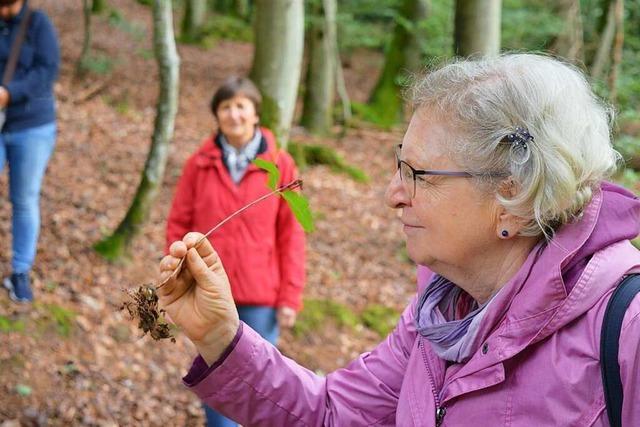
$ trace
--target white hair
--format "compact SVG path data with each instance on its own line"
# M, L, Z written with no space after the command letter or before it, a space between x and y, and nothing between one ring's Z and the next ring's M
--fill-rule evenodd
M579 216L601 182L616 170L620 157L611 145L611 126L614 116L613 109L595 96L582 72L573 66L550 57L536 54L506 54L492 58L453 61L416 80L410 93L415 109L426 108L447 120L456 136L447 141L454 159L467 170L487 178L479 180L485 185L489 183L499 202L511 213L525 220L527 225L521 230L520 235L550 237L555 229ZM515 132L517 128L525 129L534 139L527 143L526 150L514 150L514 144L505 143L504 138ZM509 176L515 184L516 191L509 196L498 190L500 182L488 177Z

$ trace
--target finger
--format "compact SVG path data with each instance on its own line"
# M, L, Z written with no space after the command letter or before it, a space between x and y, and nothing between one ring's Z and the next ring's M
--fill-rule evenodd
M171 276L173 272L172 270L164 270L166 271L161 271L159 278L159 283L164 283L167 279L167 278ZM164 288L164 285L163 286Z
M182 241L184 242L188 249L189 248L194 247L199 240L204 236L202 233L196 232L189 232L184 236Z
M168 256L163 257L161 261L160 262L160 270L161 272L168 271L168 270L172 271L176 269L180 261L180 259L170 255L166 255Z
M169 249L169 254L177 258L181 258L185 256L187 251L187 247L185 243L182 241L176 241L171 244L171 245Z
M187 268L195 280L197 284L205 288L207 283L213 285L214 283L213 273L209 269L207 265L200 255L196 249L192 248L188 251L186 259L187 263Z
M160 282L162 286L157 287L157 294L165 301L161 301L162 305L167 305L178 299L194 284L192 274L185 268L181 268L180 272L176 274L175 270L167 270L161 273L160 278Z
M206 263L206 258L210 257L213 254L215 258L217 258L217 254L212 246L210 242L207 238L203 238L196 247L197 250L200 255L205 261ZM207 265L211 265L208 263L207 261Z
M189 248L195 247L200 255L208 266L211 266L217 261L218 257L217 253L212 246L209 240L200 233L193 232L186 235L184 240Z

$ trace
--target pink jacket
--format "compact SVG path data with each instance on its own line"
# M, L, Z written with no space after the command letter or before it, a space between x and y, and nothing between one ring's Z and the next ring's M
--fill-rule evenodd
M631 271L640 271L640 252L627 241L638 234L640 223L640 202L627 191L610 184L604 184L578 221L562 228L550 244L537 246L519 271L494 299L480 327L482 344L467 363L448 366L432 351L429 342L416 333L414 316L416 299L406 308L395 330L372 351L362 355L345 368L321 378L285 357L244 324L225 357L209 369L198 357L184 381L205 402L245 425L298 426L351 426L374 425L423 426L607 426L599 361L599 337L604 310L612 291L623 275ZM640 361L637 352L640 341L640 298L636 298L626 313L621 336L619 359L624 390L623 426L640 426ZM418 295L429 282L431 272L421 267L418 272Z

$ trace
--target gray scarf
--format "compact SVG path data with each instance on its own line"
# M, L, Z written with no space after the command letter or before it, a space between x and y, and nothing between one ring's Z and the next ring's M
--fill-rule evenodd
M260 129L256 127L256 130L252 139L252 140L239 149L237 149L228 142L225 136L221 134L220 140L225 161L232 179L235 184L238 184L244 175L249 164L256 156L260 148L262 136Z
M462 318L457 320L456 312L469 296L460 288L442 276L435 275L418 302L416 313L416 327L418 332L430 341L434 350L441 359L456 362L466 362L478 348L477 335L480 323L486 312L489 304L495 294L486 302L479 306L474 300L471 304L471 311Z

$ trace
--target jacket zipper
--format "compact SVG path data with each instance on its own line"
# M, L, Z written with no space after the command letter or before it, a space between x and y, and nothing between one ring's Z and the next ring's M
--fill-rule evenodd
M443 421L446 414L446 407L441 406L440 398L435 386L435 382L432 375L429 365L427 361L426 351L424 347L423 341L424 340L420 339L419 344L425 367L427 371L436 407L435 415L436 427L440 427Z

